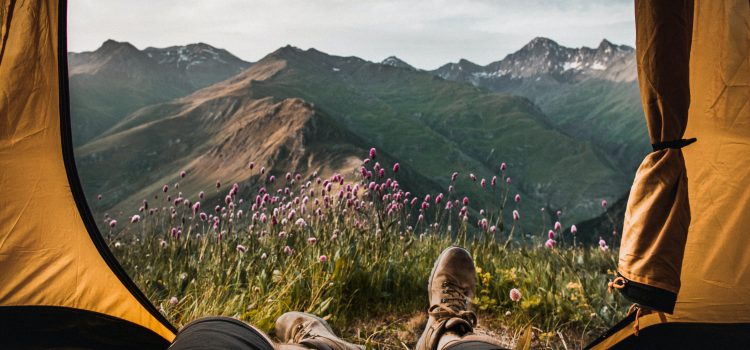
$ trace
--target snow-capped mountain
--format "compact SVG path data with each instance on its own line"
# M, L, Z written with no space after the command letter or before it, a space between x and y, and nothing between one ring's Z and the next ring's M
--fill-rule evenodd
M510 54L503 59L484 66L477 65L467 60L462 60L457 63L449 63L431 72L447 80L470 82L475 85L487 87L493 90L504 90L504 86L516 83L520 80L533 79L537 80L550 79L563 83L571 83L591 78L597 78L616 81L634 81L636 77L634 54L634 49L628 46L611 44L607 39L603 40L597 48L570 48L562 46L550 39L538 37L531 41L517 52Z
M393 66L393 67L410 69L415 70L415 68L404 61L395 56L390 56L380 62L382 65Z
M526 97L540 107L553 124L568 134L581 139L589 140L608 155L613 163L620 164L623 169L635 169L649 148L637 82L637 71L634 48L623 45L616 45L605 39L595 48L570 48L562 46L550 39L538 37L532 40L522 48L501 60L482 66L466 60L447 64L431 72L443 79L467 83L493 91Z
M249 67L250 63L240 59L223 49L216 48L204 43L199 43L182 46L173 46L165 48L159 48L149 47L143 50L148 57L156 61L159 65L166 66L171 66L183 72L194 85L206 86L216 82L215 76L227 77L232 76Z

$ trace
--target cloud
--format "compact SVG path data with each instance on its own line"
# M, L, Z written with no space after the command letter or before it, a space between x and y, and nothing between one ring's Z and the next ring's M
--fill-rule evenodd
M306 48L313 47L333 54L358 56L376 62L390 55L396 55L417 67L434 68L444 63L464 58L483 64L500 59L538 35L549 37L567 46L595 46L605 37L616 43L634 45L633 0L578 0L560 1L538 0L422 0L411 1L391 0L354 1L348 0L278 0L252 1L230 0L221 1L171 0L152 1L148 0L112 1L81 0L69 3L69 46L72 51L93 50L107 39L128 41L141 48L148 46L161 47L202 41L226 49L247 60L257 60L279 47L288 44Z

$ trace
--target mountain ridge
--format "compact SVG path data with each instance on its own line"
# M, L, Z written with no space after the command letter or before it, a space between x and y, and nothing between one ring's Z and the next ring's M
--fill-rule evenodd
M169 52L169 48L179 50L179 46L163 49L149 48L145 50L139 50L130 43L108 39L95 51L76 53L68 53L69 69L69 83L71 91L71 111L79 120L74 127L74 145L81 146L118 122L124 117L142 107L184 96L198 89L233 76L251 64L238 59L224 50L216 49L220 58L224 63L213 61L205 61L191 70L154 59L153 55ZM202 46L189 45L184 47L207 49L208 45Z

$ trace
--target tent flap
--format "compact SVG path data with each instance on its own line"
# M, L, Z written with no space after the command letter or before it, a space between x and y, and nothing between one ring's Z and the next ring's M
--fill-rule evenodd
M86 348L109 348L113 344L127 342L131 348L164 349L174 337L174 328L148 300L123 270L104 242L87 207L75 169L70 131L70 121L67 90L66 1L33 0L29 1L0 1L2 52L0 59L0 185L3 190L0 205L0 344L7 344L20 338L26 339L25 347L45 348L44 342L52 338L65 339L64 344Z
M629 299L641 305L669 313L673 311L680 285L680 274L689 225L691 219L684 159L681 147L691 142L682 139L687 123L690 102L689 67L693 14L693 0L665 1L635 1L636 15L636 53L642 102L651 140L655 150L644 159L636 174L626 209L618 267L618 272L626 281L620 290Z

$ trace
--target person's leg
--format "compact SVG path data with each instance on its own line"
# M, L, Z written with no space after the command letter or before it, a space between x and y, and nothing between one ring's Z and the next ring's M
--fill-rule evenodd
M261 331L239 320L227 317L205 317L189 323L180 330L169 349L174 350L205 350L214 349L237 350L288 350L307 349L296 345L280 344L274 344L268 336Z
M476 283L476 270L470 253L463 248L452 247L444 250L436 261L428 281L428 294L430 306L428 310L429 317L425 329L416 346L416 350L446 350L450 349L479 350L506 349L500 342L493 338L473 333L473 328L476 324L476 316L470 309Z
M452 332L447 332L442 335L438 343L437 349L444 350L502 350L507 348L501 345L500 345L498 341L490 337L471 333L467 333L462 335Z

